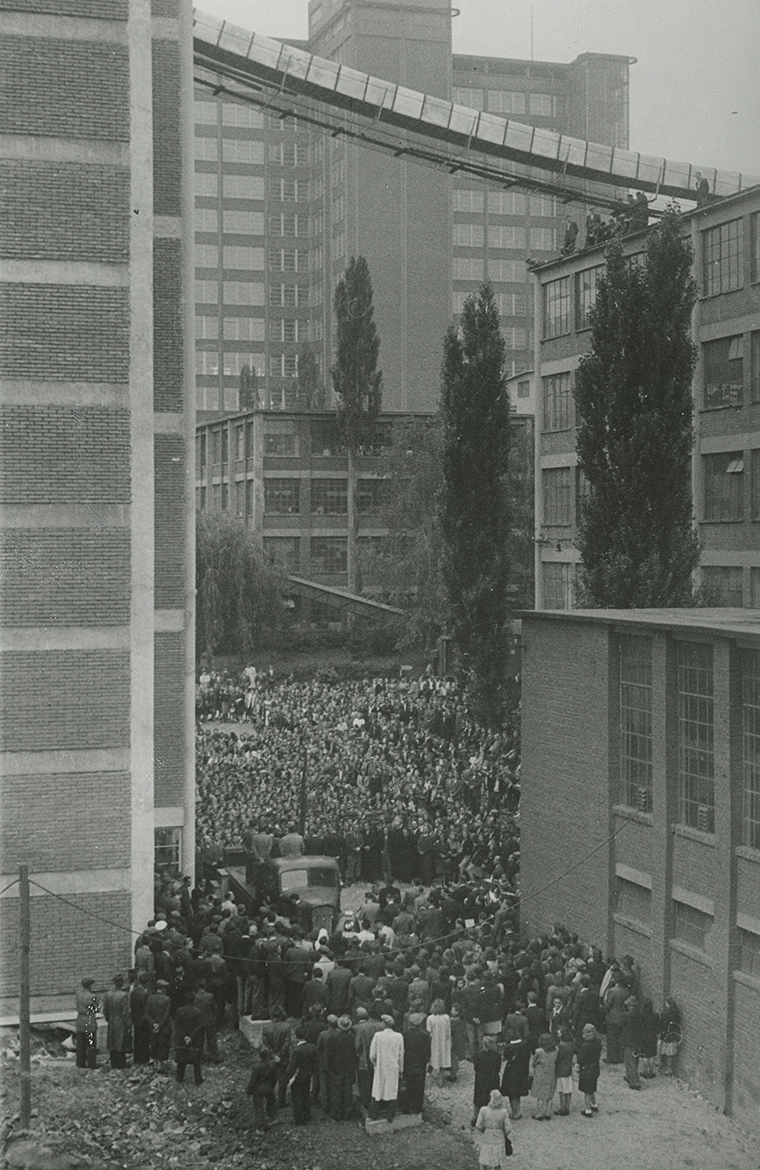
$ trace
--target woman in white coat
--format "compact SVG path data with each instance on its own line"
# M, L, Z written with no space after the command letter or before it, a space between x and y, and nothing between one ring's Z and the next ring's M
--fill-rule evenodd
M380 1019L384 1026L383 1030L375 1033L372 1039L369 1056L374 1069L374 1073L369 1113L371 1119L379 1118L381 1102L387 1102L387 1119L392 1122L396 1111L400 1078L403 1071L404 1061L404 1045L403 1036L394 1030L394 1021L391 1016L383 1015Z
M436 1078L437 1085L441 1088L443 1081L443 1070L451 1070L451 1032L450 1017L445 1011L444 1001L438 998L432 1003L431 1013L428 1017L426 1026L431 1038L431 1047L430 1066Z

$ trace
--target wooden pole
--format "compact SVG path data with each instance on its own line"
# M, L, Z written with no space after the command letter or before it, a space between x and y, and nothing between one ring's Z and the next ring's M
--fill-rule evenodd
M28 1131L31 1121L30 1027L30 912L28 867L20 864L19 871L20 903L20 993L19 1016L20 1060L20 1128Z

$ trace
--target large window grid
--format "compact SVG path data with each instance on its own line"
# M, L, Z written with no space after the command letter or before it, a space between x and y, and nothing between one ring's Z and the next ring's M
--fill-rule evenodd
M311 571L315 573L327 574L342 573L347 572L347 540L343 537L312 537L310 544Z
M484 192L470 189L454 190L453 195L453 211L461 213L482 213L484 209L484 203L485 199Z
M707 230L703 234L704 294L709 296L727 292L741 287L743 283L742 262L742 221L738 219Z
M543 609L562 610L571 609L573 603L574 565L569 562L544 562L543 567Z
M598 282L604 271L604 266L598 266L576 273L575 324L576 330L580 331L591 327L590 314L595 306Z
M683 824L705 832L714 832L714 730L712 646L700 643L678 642L677 647L678 693L679 785L679 820Z
M488 111L499 114L521 114L526 112L526 93L521 91L487 90Z
M454 86L452 89L452 101L457 104L476 109L484 110L484 89L470 86Z
M299 568L299 553L300 541L298 537L263 537L263 544L264 555L268 562L291 573L296 573Z
M544 337L548 339L570 333L570 277L564 277L557 280L550 282L544 286Z
M348 483L346 479L326 479L319 478L311 480L311 513L319 515L346 515L348 511Z
M182 830L178 826L168 828L155 828L154 833L154 870L159 871L168 869L173 875L179 875L181 866L181 840Z
M567 467L543 469L544 510L543 523L547 526L569 526L572 520L571 495L571 477L572 469Z
M264 181L263 177L249 175L227 174L223 176L222 189L224 198L259 200L264 200Z
M477 258L465 258L457 257L453 259L453 279L465 281L482 281L484 274L484 263L483 259Z
M750 402L760 402L760 331L753 331L750 336L750 376L749 380L750 388Z
M341 437L336 423L332 421L316 421L312 424L311 433L311 445L312 455L317 457L345 456L346 449Z
M743 472L744 468L743 453L739 451L710 454L703 456L704 476L704 520L713 522L736 521L743 519Z
M358 509L360 514L375 512L384 505L388 497L389 485L388 481L383 479L365 479L359 479L358 490Z
M571 378L568 372L542 378L544 401L543 405L544 409L543 432L557 432L571 429L572 417Z
M508 225L491 225L488 229L488 248L507 249L524 249L526 245L526 231L524 227Z
M484 228L482 224L472 223L459 223L453 225L453 245L459 247L482 247L484 243ZM490 228L489 230L489 243L490 241Z
M679 941L701 951L705 951L710 929L713 921L712 916L683 902L674 899L674 937Z
M224 136L222 140L222 157L225 162L237 163L251 165L262 165L264 158L263 141L246 138L231 138Z
M300 510L300 479L282 479L266 478L264 482L264 509L267 514L298 514Z
M652 648L651 639L639 636L621 636L619 644L620 677L621 789L622 804L643 812L652 812Z
M488 214L509 215L525 215L527 210L527 196L520 192L492 192L488 192Z
M743 767L743 781L744 793L743 812L744 844L760 851L760 651L745 649L741 651L740 663L742 687Z
M703 345L704 407L738 406L743 402L744 376L744 362L743 335L737 335L708 342Z

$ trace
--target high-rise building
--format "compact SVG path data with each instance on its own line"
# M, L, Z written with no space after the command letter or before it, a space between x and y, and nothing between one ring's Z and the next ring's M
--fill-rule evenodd
M484 277L492 281L499 303L512 375L526 368L532 361L532 311L526 259L558 256L568 212L551 194L491 184L374 150L291 117L282 118L199 87L196 92L197 368L200 411L236 409L243 366L253 369L259 400L266 408L291 409L296 401L298 364L305 342L313 348L328 401L333 343L332 303L335 287L351 255L366 256L372 277L384 380L383 407L391 411L434 411L437 407L443 333ZM544 128L623 147L628 146L628 57L585 54L568 64L458 55L451 51L451 7L440 0L367 4L352 0L311 0L308 40L299 47L394 83ZM512 169L527 177L525 166Z
M190 5L177 0L82 0L45 4L21 0L3 5L2 72L12 101L4 107L0 281L2 406L3 590L0 683L4 716L0 760L3 772L0 898L0 999L5 1017L17 1009L18 866L31 871L31 1010L71 1010L73 989L89 974L100 988L131 965L134 935L153 915L155 865L192 872L194 858L194 549L192 323L192 75Z

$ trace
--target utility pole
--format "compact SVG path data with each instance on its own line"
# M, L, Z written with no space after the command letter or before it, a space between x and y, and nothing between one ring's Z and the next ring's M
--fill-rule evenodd
M31 1120L30 1028L30 910L28 865L19 865L20 912L19 928L20 942L20 992L19 1015L20 1060L20 1128L28 1131Z

